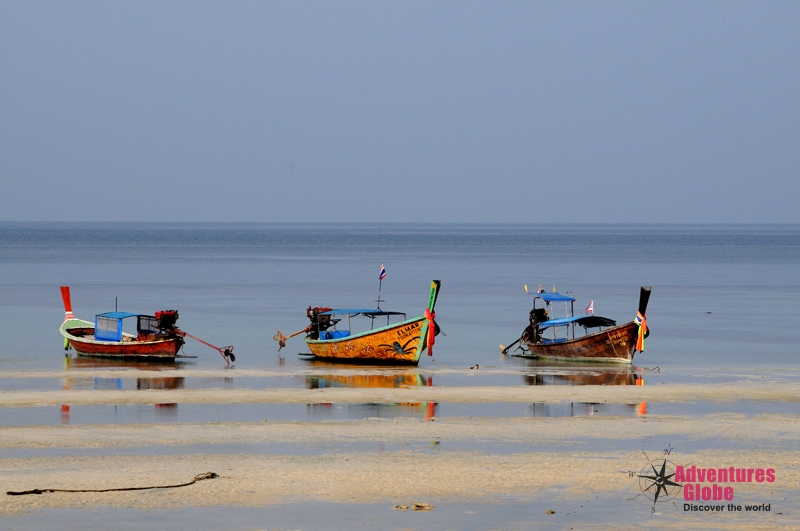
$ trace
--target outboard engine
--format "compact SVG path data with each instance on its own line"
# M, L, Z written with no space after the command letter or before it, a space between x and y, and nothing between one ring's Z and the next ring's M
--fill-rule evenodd
M539 343L541 340L541 332L538 327L539 324L549 320L549 315L545 308L533 308L529 315L529 326L523 331L523 340L529 341L535 343Z
M319 333L326 330L334 324L331 319L331 315L320 315L320 314L331 310L333 308L319 307L315 307L313 308L309 306L307 310L307 316L311 322L310 329L311 327L308 337L313 340L319 339Z
M537 308L532 310L531 311L529 317L530 325L537 325L548 320L548 313L545 308Z
M159 311L155 312L155 317L158 322L158 327L162 330L168 331L173 330L177 321L179 316L178 311L172 310L166 310L164 311Z

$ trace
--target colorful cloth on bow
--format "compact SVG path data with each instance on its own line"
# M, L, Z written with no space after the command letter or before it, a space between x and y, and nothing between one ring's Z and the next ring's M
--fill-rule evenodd
M635 350L642 352L644 351L644 341L647 330L646 316L641 313L637 311L637 315L634 321L639 327L636 341Z
M426 309L424 316L428 321L427 340L427 345L428 355L432 357L432 347L435 342L435 331L436 325L434 320L435 318L435 312L433 312L429 309Z

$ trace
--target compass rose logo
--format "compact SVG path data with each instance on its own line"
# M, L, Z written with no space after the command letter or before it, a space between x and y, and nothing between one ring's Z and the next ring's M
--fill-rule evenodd
M662 502L671 500L678 494L683 487L681 484L671 481L675 474L675 466L670 460L650 460L638 475L640 488L645 497L651 500L654 505L660 501Z

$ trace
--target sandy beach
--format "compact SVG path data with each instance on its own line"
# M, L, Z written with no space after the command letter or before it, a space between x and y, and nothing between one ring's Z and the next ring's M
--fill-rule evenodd
M677 464L717 467L771 467L777 479L773 484L745 483L737 486L737 499L770 503L775 507L765 520L756 522L728 514L710 519L679 513L680 521L663 517L656 525L666 529L701 524L704 528L727 529L764 523L771 528L792 528L800 523L795 493L800 489L799 463L796 440L800 440L800 417L789 414L748 414L731 412L677 416L653 415L546 418L459 417L424 419L400 417L337 421L277 421L266 418L253 422L5 426L0 429L0 479L3 491L40 488L99 489L183 483L208 470L222 477L183 488L110 493L55 493L27 496L6 496L0 514L24 523L26 516L45 509L171 509L193 507L260 507L289 503L382 504L388 507L417 502L486 504L501 499L524 505L526 499L558 499L569 505L601 497L647 517L650 504L643 499L637 476L651 459L663 459L662 447L674 447L668 459ZM459 402L471 404L499 402L715 402L735 411L740 401L798 402L800 386L764 387L752 381L699 387L679 384L644 386L478 386L466 388L416 387L389 389L221 389L121 391L0 391L0 406L5 408L158 403L195 404L280 403Z

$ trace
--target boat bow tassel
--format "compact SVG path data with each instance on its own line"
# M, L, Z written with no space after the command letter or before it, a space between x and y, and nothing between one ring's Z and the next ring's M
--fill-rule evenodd
M642 352L644 351L644 340L647 334L648 329L647 327L646 316L640 312L638 312L634 321L638 326L638 331L636 343L635 350Z
M435 312L430 310L431 309L426 309L424 315L428 322L427 339L427 344L428 356L432 356L432 347L435 342L435 332L436 324L434 320L435 318Z

